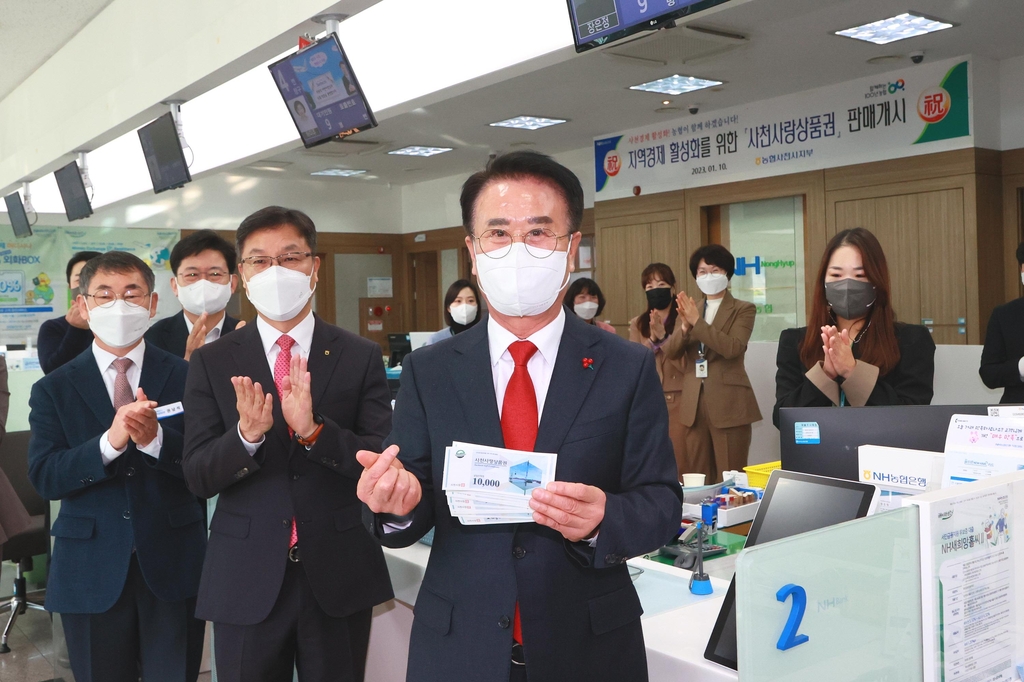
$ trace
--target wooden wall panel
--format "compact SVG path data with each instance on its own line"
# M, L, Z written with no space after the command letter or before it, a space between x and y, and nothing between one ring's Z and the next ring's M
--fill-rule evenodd
M920 278L921 303L920 316L934 320L936 333L941 332L942 342L961 344L968 342L966 336L959 334L959 319L968 317L967 286L968 259L966 255L965 240L963 191L955 189L919 194L917 210L921 226L917 241L921 269Z
M918 203L918 195L904 195L873 199L875 218L873 231L881 243L889 265L892 294L892 306L900 320L919 325L922 316L921 271L923 258L918 247L920 225ZM903 254L897 262L892 260L898 254Z

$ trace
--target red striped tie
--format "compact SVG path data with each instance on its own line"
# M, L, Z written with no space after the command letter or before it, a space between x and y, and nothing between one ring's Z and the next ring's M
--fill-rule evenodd
M528 341L515 341L508 349L514 360L515 367L504 394L501 418L501 427L506 448L530 451L534 450L538 429L538 408L535 388L527 368L527 363L537 350L536 346ZM519 604L517 600L515 608L513 627L513 640L522 645L522 631Z

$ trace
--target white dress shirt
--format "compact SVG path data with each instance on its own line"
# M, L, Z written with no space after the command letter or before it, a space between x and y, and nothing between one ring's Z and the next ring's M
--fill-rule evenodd
M498 410L500 419L505 393L515 368L514 360L508 349L512 343L522 340L530 341L538 348L526 364L536 393L538 412L538 424L543 413L544 406L565 324L565 307L560 307L558 315L553 321L525 339L520 339L499 324L492 316L488 316L488 336L491 368Z
M112 364L120 357L114 355L99 347L94 340L92 350L112 405L114 400L114 386L118 370ZM127 378L132 390L133 396L137 395L140 384L142 367L145 351L145 340L124 356L133 361L126 371ZM101 437L99 443L104 465L109 465L127 450L127 444L119 450L114 448L108 440L109 428ZM158 424L157 436L146 446L137 446L139 451L154 458L159 458L163 440L162 426ZM146 397L152 399L151 395Z
M292 355L298 354L308 358L311 346L313 333L315 325L315 318L311 310L302 321L286 334L295 341L291 349ZM281 349L276 343L283 333L270 325L262 317L258 317L256 323L271 373L273 377L276 360ZM248 453L253 456L265 440L265 434L255 443L250 443L242 436L239 421L238 430L239 436ZM276 393L276 387L263 387L265 393Z
M216 326L208 331L205 337L205 343L210 343L220 338L226 318L226 314L225 312ZM187 314L183 314L188 333L191 334L194 327L194 323L189 318Z

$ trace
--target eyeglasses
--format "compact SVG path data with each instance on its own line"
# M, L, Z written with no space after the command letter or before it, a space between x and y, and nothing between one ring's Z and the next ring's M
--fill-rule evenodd
M204 279L216 284L225 284L229 282L231 277L230 273L225 270L213 269L204 273L200 272L189 272L181 273L176 276L180 283L183 283L187 286Z
M570 235L557 235L550 230L542 228L534 228L523 235L515 234L503 229L495 228L486 231L478 237L474 237L481 247L482 254L493 259L499 259L508 255L511 251L513 243L519 238L524 244L528 252L536 258L547 258L556 250L559 240L566 238Z
M117 299L123 300L127 305L135 307L143 307L145 299L152 295L149 293L143 293L138 290L128 290L123 294L119 295L110 290L105 289L101 289L93 294L81 294L87 298L92 298L97 308L108 308L112 306Z
M261 272L276 264L282 267L294 270L302 270L308 262L312 255L312 252L290 252L275 256L251 256L241 259L240 264L247 267L252 271L257 272Z

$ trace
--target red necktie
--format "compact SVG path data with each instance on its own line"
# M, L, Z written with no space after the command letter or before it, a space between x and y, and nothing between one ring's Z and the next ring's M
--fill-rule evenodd
M282 386L284 378L290 374L291 353L291 349L295 342L290 336L284 334L276 342L280 349L275 362L274 369L274 379L279 397L282 395ZM289 547L294 547L298 541L296 520L293 516L292 522L290 542ZM289 427L289 436L293 435L293 430Z
M501 425L505 447L511 449L533 451L538 430L538 408L535 388L527 368L527 363L537 350L536 346L528 341L515 341L508 348L516 366L506 388L502 406ZM517 600L515 608L513 627L513 640L522 645L522 633L519 604Z

